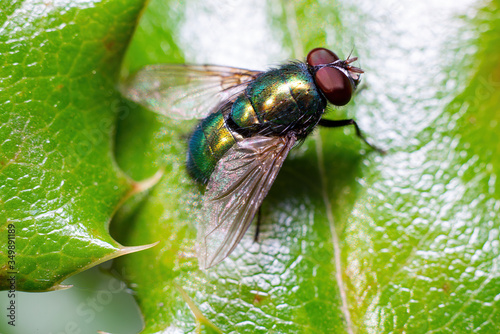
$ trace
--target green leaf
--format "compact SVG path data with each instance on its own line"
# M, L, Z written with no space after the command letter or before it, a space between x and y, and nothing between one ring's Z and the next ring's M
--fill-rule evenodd
M11 289L9 278L16 272L16 290L41 291L62 288L58 284L68 276L107 260L140 249L123 247L110 237L108 230L109 222L118 205L133 188L134 184L117 166L114 160L112 143L118 107L122 101L115 88L122 57L143 4L143 0L75 1L2 1L0 8L0 233L0 289Z
M321 129L291 153L263 205L260 241L253 243L253 226L233 254L221 264L206 272L199 271L194 251L197 212L201 191L185 172L186 139L194 122L176 122L137 108L120 121L117 139L117 162L136 179L148 178L160 167L166 171L160 183L145 196L128 204L117 220L117 235L128 244L161 243L153 249L119 259L118 266L125 270L145 318L145 334L166 330L189 332L217 329L225 333L453 333L464 332L497 333L500 329L500 196L499 171L500 40L499 0L486 3L473 1L438 5L433 2L287 2L279 3L243 2L226 6L190 1L182 5L153 0L145 13L126 62L132 70L150 62L177 62L182 49L187 62L210 63L262 68L288 58L303 58L309 48L327 45L345 58L352 49L364 71L363 86L347 108L333 111L326 118L355 117L370 140L389 151L385 157L371 151L350 130Z

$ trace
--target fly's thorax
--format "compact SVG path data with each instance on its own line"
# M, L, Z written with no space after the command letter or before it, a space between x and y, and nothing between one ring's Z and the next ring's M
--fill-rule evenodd
M246 98L241 98L244 103L237 111L234 118L244 120L243 124L254 124L258 119L259 127L259 133L268 134L277 134L281 135L289 131L294 131L301 135L309 133L319 120L326 106L326 101L315 85L313 78L306 65L302 63L292 63L264 73L248 86L244 94ZM235 103L232 110L233 113L237 104Z
M235 138L232 133L227 127L222 110L210 115L206 118L202 120L193 133L189 142L189 149L187 165L188 171L193 178L203 183L207 182L217 163L222 157L235 143Z

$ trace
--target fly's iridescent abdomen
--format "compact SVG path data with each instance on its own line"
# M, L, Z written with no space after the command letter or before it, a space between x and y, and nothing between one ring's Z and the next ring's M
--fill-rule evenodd
M326 106L326 100L317 89L312 76L305 63L293 63L266 72L258 76L233 102L220 107L217 111L201 121L190 138L187 168L190 173L197 180L206 183L220 158L237 142L243 139L258 135L271 136L283 136L292 131L299 139L307 136L317 124L323 113Z
M187 163L187 169L191 176L202 183L207 183L208 179L217 163L227 151L230 148L236 143L235 135L227 126L221 109L201 121L196 128L189 141Z

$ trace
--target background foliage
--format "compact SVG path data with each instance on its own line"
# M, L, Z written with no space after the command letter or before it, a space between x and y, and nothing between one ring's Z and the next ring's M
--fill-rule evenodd
M68 276L107 260L134 250L120 245L108 234L108 224L119 202L133 190L134 184L116 165L113 155L113 136L120 97L114 88L122 57L142 6L142 1L85 1L79 2L65 1L58 3L28 0L24 1L5 1L1 3L0 30L0 143L0 230L2 237L0 241L0 288L8 289L7 269L7 228L10 223L15 226L16 245L15 265L17 290L39 291L59 289L58 283Z

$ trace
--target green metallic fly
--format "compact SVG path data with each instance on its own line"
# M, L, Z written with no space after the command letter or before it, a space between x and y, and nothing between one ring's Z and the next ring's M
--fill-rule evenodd
M341 59L333 52L324 48L316 48L309 52L305 62L292 62L264 72L222 66L202 65L156 65L145 67L130 78L122 87L123 94L128 98L156 112L175 119L203 118L190 137L187 161L187 170L194 179L207 185L203 200L198 232L198 256L200 268L207 269L222 261L234 250L247 230L272 185L288 154L295 144L308 136L317 125L328 127L354 126L358 136L374 149L381 151L367 142L354 120L326 120L322 118L328 102L337 106L348 104L358 84L362 69L349 65L358 58Z

